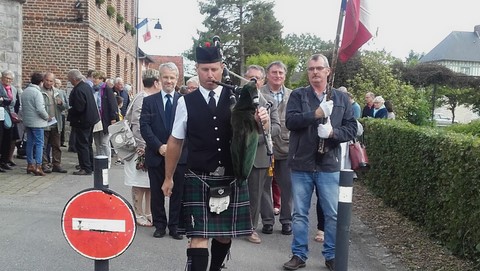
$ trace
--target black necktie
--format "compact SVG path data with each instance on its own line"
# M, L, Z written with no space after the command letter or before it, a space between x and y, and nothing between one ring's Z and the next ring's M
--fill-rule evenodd
M209 100L208 104L209 106L212 111L215 111L216 107L216 103L214 95L215 95L215 92L214 91L210 91L209 96L210 97Z
M167 101L165 105L165 111L166 125L168 129L170 129L171 123L172 110L171 95L169 94L166 95Z

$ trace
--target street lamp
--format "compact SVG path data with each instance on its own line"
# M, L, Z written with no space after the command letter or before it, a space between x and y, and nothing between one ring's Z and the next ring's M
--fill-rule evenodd
M154 29L161 30L162 28L161 24L159 23L159 19L157 19L157 23L155 24Z
M135 27L137 31L136 32L136 44L135 53L136 59L135 57L136 63L135 62L136 73L136 92L140 91L141 87L141 81L142 83L139 64L139 40L138 42L139 29L146 24L148 24L148 21L153 20L151 21L157 20L157 22L154 27L155 30L162 30L162 27L160 23L158 18L139 18L139 4L140 0L135 0L136 6L136 23Z

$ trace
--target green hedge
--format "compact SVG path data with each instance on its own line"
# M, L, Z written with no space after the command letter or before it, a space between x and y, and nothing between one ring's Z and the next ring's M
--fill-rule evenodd
M365 175L366 183L373 193L382 198L386 204L393 207L412 220L417 222L429 232L431 236L445 244L454 253L480 263L480 139L471 135L452 132L447 129L420 127L401 121L370 119L362 119L365 129L364 138L371 168Z

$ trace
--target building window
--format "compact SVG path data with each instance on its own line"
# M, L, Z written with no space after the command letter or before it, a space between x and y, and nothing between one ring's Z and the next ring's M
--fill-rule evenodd
M470 72L470 67L460 67L460 73L463 73L467 75L471 75Z

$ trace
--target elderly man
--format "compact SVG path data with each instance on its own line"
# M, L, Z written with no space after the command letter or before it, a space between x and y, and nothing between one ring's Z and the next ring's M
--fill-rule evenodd
M125 89L125 85L123 79L119 77L116 77L114 81L114 85L113 89L115 93L119 96L123 98L123 104L121 108L120 109L122 116L125 116L126 114L127 109L130 103L130 99L128 91Z
M72 133L75 133L75 148L77 153L80 169L72 174L77 175L91 175L93 171L93 127L100 119L92 88L84 81L84 77L80 71L76 69L68 71L68 79L74 87L70 95L69 102L70 106L67 119L72 127Z
M45 143L43 147L42 169L46 173L56 172L63 173L67 173L67 171L61 167L61 158L62 152L60 146L61 145L60 138L60 133L64 128L62 120L62 112L68 107L64 97L57 88L54 87L55 81L54 73L48 72L43 76L43 86L40 88L45 102L45 108L50 118L55 118L57 121L44 129L44 139ZM51 161L52 163L52 167L49 166L48 157L50 157L50 151L47 147L49 144L51 147L52 157Z
M272 96L267 93L262 93L259 98L259 105L264 107L270 103L269 118L267 124L263 127L258 126L259 136L259 140L255 156L255 159L252 170L248 178L248 182L250 201L250 211L252 219L252 224L254 229L257 227L260 213L263 209L262 216L266 212L267 216L273 211L267 210L271 203L271 193L272 177L268 175L268 168L271 166L273 157L273 149L272 142L268 142L269 137L264 138L262 134L262 130L271 137L280 135L280 122L277 110L277 104ZM245 78L250 79L255 79L257 82L257 88L259 89L263 86L265 78L265 71L263 67L256 65L250 65L245 74ZM257 244L262 242L255 229L250 237L249 235L246 240Z

